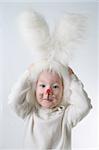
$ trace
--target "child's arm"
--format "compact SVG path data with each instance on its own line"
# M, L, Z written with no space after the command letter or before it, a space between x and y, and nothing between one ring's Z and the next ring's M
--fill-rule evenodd
M28 97L27 95L30 91L31 93L31 85L29 79L29 72L27 69L24 73L12 89L11 92L11 94L9 96L9 102L8 102L11 106L14 111L15 111L17 115L23 118L24 118L29 114L32 109L33 105L32 106L32 101L28 101Z
M90 100L87 94L84 89L84 87L80 80L76 77L76 75L72 73L71 76L71 87L70 85L71 94L69 102L69 105L66 110L66 115L67 121L69 126L73 127L82 119L86 116L92 107L91 102L90 104Z

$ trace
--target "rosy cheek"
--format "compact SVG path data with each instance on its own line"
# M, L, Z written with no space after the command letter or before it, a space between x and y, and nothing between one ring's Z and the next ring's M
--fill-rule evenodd
M39 88L38 91L39 95L40 94L44 93L44 90Z
M60 88L57 89L56 90L55 88L54 93L59 94L60 92Z

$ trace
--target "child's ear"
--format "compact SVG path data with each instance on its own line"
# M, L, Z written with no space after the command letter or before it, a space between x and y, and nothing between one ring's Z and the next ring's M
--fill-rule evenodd
M69 67L68 66L68 70L70 77L73 73L74 74L73 70Z

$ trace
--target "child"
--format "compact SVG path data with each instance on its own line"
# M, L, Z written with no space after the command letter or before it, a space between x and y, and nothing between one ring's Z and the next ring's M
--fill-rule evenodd
M19 116L25 119L26 123L27 121L26 128L26 133L25 137L24 148L31 149L43 150L52 149L67 150L71 150L71 129L81 120L87 115L92 106L91 105L90 100L87 95L83 88L83 85L73 72L68 66L66 61L66 57L62 57L62 50L61 52L61 56L62 60L58 59L59 55L57 55L57 57L43 53L40 60L35 63L32 64L25 72L12 90L12 91L9 97L9 103L17 114ZM40 19L36 15L36 19Z

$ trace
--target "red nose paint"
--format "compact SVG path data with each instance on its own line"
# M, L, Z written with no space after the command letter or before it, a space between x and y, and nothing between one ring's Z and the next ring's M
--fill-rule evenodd
M46 94L48 94L52 93L52 90L50 88L46 90Z

